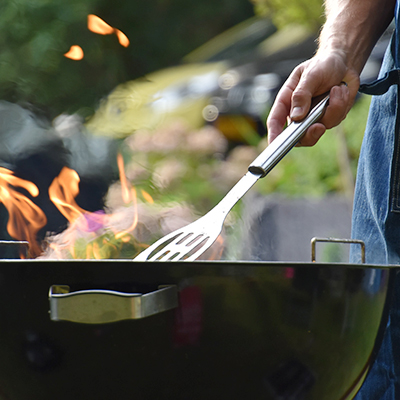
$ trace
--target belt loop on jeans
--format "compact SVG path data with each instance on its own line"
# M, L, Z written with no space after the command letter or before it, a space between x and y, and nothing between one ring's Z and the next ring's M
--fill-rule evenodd
M364 84L360 85L359 92L370 95L381 95L387 92L392 85L400 85L400 69L393 69L385 74L383 78L377 80L369 84Z

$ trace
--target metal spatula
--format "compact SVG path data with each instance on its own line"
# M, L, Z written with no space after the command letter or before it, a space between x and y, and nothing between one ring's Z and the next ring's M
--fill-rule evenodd
M304 120L300 122L292 122L249 166L248 171L216 206L205 215L194 222L165 236L143 251L133 260L138 261L191 261L195 260L207 250L215 241L221 232L227 215L233 207L258 180L267 175L282 158L296 145L308 128L322 116L329 100L328 94L312 109Z

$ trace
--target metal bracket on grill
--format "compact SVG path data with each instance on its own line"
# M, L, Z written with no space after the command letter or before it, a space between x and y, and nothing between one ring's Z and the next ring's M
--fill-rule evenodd
M102 324L131 319L139 319L153 315L178 307L178 293L176 285L160 286L156 291L144 294L136 293L127 293L105 290L87 290L71 292L69 286L65 285L52 285L49 290L50 310L50 316L51 320L56 321L64 320L65 321L88 324Z
M0 247L9 247L7 248L13 247L16 249L18 249L20 253L20 257L18 258L23 258L25 259L30 258L29 249L29 242L25 241L4 240L0 240ZM0 259L3 259L3 254L0 254Z
M316 242L334 243L355 244L357 244L361 246L361 261L364 265L365 263L365 244L362 240L350 239L327 238L326 238L321 238L315 237L311 239L311 260L312 262L316 262Z

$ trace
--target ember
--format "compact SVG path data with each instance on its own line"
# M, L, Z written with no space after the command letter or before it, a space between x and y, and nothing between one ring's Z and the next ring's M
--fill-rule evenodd
M71 46L69 51L63 55L66 56L64 57L74 60L80 60L84 58L84 53L81 47L77 45L72 45L74 46Z
M88 27L89 30L95 33L103 35L106 35L114 33L114 28L109 25L103 20L99 17L95 15L91 14L89 14L87 19Z
M94 33L102 35L107 35L114 34L116 35L121 46L126 47L130 46L130 42L128 38L123 32L118 29L114 28L108 24L103 20L97 16L89 13L87 20L87 25L89 30ZM65 57L76 61L84 59L84 52L82 48L78 45L72 45L69 50L69 51L64 54Z
M129 47L130 42L127 36L123 32L118 29L112 27L99 17L89 13L87 21L89 30L95 33L102 35L116 34L119 42L123 47Z

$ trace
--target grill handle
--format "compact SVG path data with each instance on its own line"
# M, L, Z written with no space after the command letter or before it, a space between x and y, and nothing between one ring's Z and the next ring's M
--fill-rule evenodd
M159 286L157 291L144 294L136 293L127 293L105 290L86 290L70 292L70 287L66 285L52 285L49 290L50 312L50 319L54 321L59 321L61 320L85 324L105 324L123 320L134 319L141 319L153 315L178 307L178 294L176 285Z

